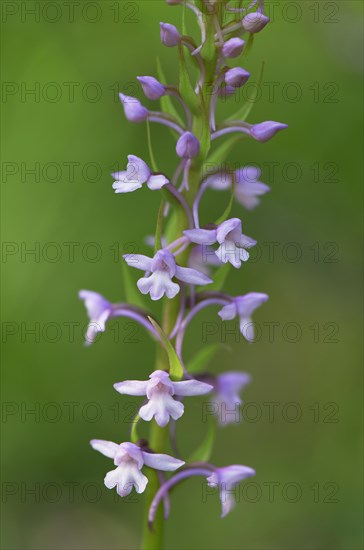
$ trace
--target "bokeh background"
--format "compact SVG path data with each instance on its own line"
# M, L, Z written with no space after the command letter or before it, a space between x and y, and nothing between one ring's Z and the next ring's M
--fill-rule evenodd
M160 45L158 21L181 22L181 10L159 1L103 2L2 2L2 138L3 303L2 307L3 389L2 442L2 549L7 550L137 549L141 532L142 496L123 502L101 484L112 463L88 447L91 437L127 441L134 402L115 393L111 384L126 378L145 378L150 372L155 351L151 339L125 320L116 321L92 348L82 346L87 314L76 295L81 288L97 290L113 301L124 300L120 255L136 247L147 253L143 238L154 231L159 194L144 190L123 197L112 194L110 173L130 152L148 159L145 126L127 124L116 91L142 96L135 84L135 75L154 74L158 55L172 83L177 77L176 52ZM223 341L232 348L217 355L210 367L215 372L240 368L253 374L253 382L245 391L245 421L219 431L212 459L215 464L243 463L255 467L258 473L234 511L221 521L218 494L205 496L199 479L187 481L175 491L166 535L168 549L296 549L355 550L361 548L361 419L362 405L361 350L361 189L362 8L360 1L305 2L267 3L273 23L259 35L245 65L256 83L263 60L265 64L264 82L249 121L256 122L271 119L289 123L290 128L265 145L246 140L235 146L227 160L242 165L255 163L262 168L262 180L273 187L258 209L249 214L236 204L233 213L243 219L247 233L260 241L259 255L239 271L232 272L226 286L230 293L267 292L271 300L255 314L262 334L257 343L236 342L238 326L231 321L232 335L225 335L215 309L197 318L187 337L186 354L190 357L206 343ZM193 399L178 427L181 452L186 457L203 436L202 401ZM171 173L176 161L168 129L151 128L157 161L166 173ZM218 215L227 196L210 193L207 208ZM220 112L231 113L242 103L227 102ZM215 336L203 337L207 322L214 323ZM273 322L276 327L274 337L268 334Z

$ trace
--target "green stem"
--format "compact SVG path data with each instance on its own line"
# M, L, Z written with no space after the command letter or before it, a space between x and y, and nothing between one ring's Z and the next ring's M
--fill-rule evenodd
M144 538L142 546L142 550L162 550L164 546L164 527L163 506L160 506L157 512L153 528L153 533L148 526L148 511L154 496L159 488L159 481L157 473L155 469L146 468L146 474L149 480L146 492L146 510L144 524ZM159 452L165 451L167 437L168 435L168 428L160 428L154 420L153 420L150 432L150 446L154 451Z

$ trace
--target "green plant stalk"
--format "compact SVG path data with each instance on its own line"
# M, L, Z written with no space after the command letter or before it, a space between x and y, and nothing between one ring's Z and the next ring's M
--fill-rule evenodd
M150 505L159 487L159 479L155 470L149 469L147 475L149 480L146 490L146 507L144 521L144 535L141 550L164 550L164 527L163 506L159 507L153 526L153 532L148 528L148 513ZM216 51L210 52L208 57L204 58L206 70L206 83L199 97L200 105L199 113L193 115L193 133L202 141L204 135L209 132L209 113L211 98L211 85L215 74L217 57ZM209 144L201 149L201 153L192 164L189 175L189 190L185 192L187 201L192 204L200 183L204 165L207 159ZM161 429L154 420L151 424L149 439L149 445L155 452L164 453L168 450L168 427ZM162 327L166 334L172 330L178 315L180 304L180 294L174 300L165 300L163 308L163 322ZM167 356L162 348L158 346L156 362L156 369L168 370L169 366ZM179 215L174 238L178 238L187 227L186 220L183 215ZM206 15L205 22L210 35L214 33L214 24L212 16ZM178 258L181 265L188 257L187 251Z

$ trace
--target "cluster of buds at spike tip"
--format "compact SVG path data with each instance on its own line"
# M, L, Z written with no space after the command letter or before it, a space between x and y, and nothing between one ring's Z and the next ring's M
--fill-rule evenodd
M187 85L186 64L181 62L180 85L163 83L153 76L137 76L147 101L161 101L161 111L149 110L138 99L119 93L127 120L134 123L157 123L167 127L174 134L166 167L166 154L154 157L158 148L152 145L152 134L148 125L150 163L135 154L129 154L120 171L112 172L114 193L124 195L143 188L155 191L150 198L160 195L161 203L155 237L147 239L154 248L153 254L125 254L121 260L129 276L129 266L141 271L142 275L134 284L126 277L128 295L133 293L133 303L112 302L94 291L81 290L79 296L85 305L89 319L85 339L87 345L95 343L115 317L124 317L141 325L157 343L167 351L165 360L159 359L156 367L150 365L146 356L147 373L138 373L133 380L122 380L113 386L119 394L144 398L131 428L130 440L121 444L99 439L90 441L93 448L114 461L115 469L106 474L105 484L108 489L115 488L122 498L134 489L140 494L148 487L147 468L157 469L160 484L148 498L150 502L149 521L152 526L160 502L164 500L166 516L169 491L180 481L195 476L203 476L208 487L217 489L220 495L223 518L234 507L232 492L236 484L256 474L252 468L239 464L217 467L207 462L188 463L180 459L176 442L173 438L175 421L184 422L183 415L192 398L205 395L219 425L230 424L232 416L221 413L242 406L241 392L252 379L249 373L237 371L228 371L213 375L206 371L206 365L189 370L184 355L185 334L197 315L206 308L219 306L217 320L224 322L236 319L244 340L250 344L255 341L253 317L255 311L269 299L264 292L249 292L242 278L242 295L230 296L219 287L228 268L243 269L257 241L246 235L239 212L241 206L252 211L271 189L263 182L260 168L248 165L230 170L223 157L218 160L224 168L205 171L203 166L209 161L208 152L214 141L233 133L242 133L258 142L265 143L286 128L286 124L269 120L253 124L233 117L218 121L217 110L218 98L232 94L247 83L250 73L243 67L226 65L245 53L246 40L251 42L251 34L260 32L270 20L263 12L263 1L254 2L247 8L229 8L231 13L239 13L238 23L223 24L224 19L208 9L214 3L177 0L167 0L167 4L189 9L196 15L202 39L196 43L183 26L183 35L171 23L160 23L160 40L168 48L178 47L180 58L185 61L185 49L198 71L198 77ZM141 421L153 423L155 429L169 428L171 448L176 449L176 458L149 447L149 442L136 438L136 424ZM200 205L207 190L230 193L231 200L228 208L216 222L209 209L201 210ZM166 306L160 320L151 316L150 307L161 299ZM238 204L236 213L230 214L235 199ZM175 99L179 104L180 112L171 106ZM167 480L164 472L176 472ZM223 1L222 8L228 10L228 2ZM173 173L166 168L174 163ZM212 82L211 93L205 92ZM208 50L214 46L214 55ZM167 303L175 299L172 307Z

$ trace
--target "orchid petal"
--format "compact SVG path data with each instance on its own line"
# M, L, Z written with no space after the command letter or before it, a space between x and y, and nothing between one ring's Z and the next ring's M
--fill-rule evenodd
M145 183L150 178L151 172L147 164L140 158L134 155L128 155L128 160L127 171L128 173L127 180L132 181L136 181L141 184Z
M190 284L199 285L204 285L211 284L213 281L206 275L194 269L176 266L176 278L182 281Z
M127 254L123 256L123 257L127 264L130 266L143 271L150 271L152 266L152 259L144 255L138 254Z
M137 380L129 381L130 380L118 383L113 386L120 394L125 394L133 396L141 396L146 395L146 393L148 382L146 381L139 381Z
M214 388L211 385L197 380L186 380L188 381L172 382L174 390L175 395L182 396L192 396L203 395L210 392Z
M184 235L186 235L190 241L199 244L203 244L210 245L216 242L217 231L215 229L211 230L201 229L192 229L183 231Z
M108 458L113 458L114 460L117 450L118 452L119 447L120 446L115 443L110 441L94 439L90 441L90 446L91 444L92 448L98 451Z
M155 174L150 176L147 182L147 185L150 190L158 190L162 188L166 184L170 183L168 179L162 174Z
M165 454L158 454L143 452L143 457L145 465L158 470L167 471L174 471L176 470L185 464L185 462Z
M237 308L234 302L232 303L227 305L222 308L218 313L221 319L225 321L234 319L237 314Z

